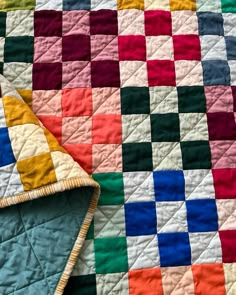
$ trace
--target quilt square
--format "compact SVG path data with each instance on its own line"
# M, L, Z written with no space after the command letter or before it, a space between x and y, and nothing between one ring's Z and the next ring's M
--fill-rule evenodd
M62 11L47 10L43 10L41 11L35 11L34 18L34 33L35 37L44 36L56 36L61 37L62 35Z
M178 108L180 113L205 113L206 111L206 98L204 90L204 87L200 86L183 86L181 87L177 87L178 99Z
M109 10L103 9L105 10L91 11L90 14L90 31L91 35L101 34L104 35L117 35L118 33L118 24L117 11L113 10Z
M119 66L120 64L120 73L121 85L122 87L131 86L148 86L147 75L147 66L146 62L140 61L120 61Z
M236 109L236 86L232 86L231 89L233 97L233 110L235 113Z
M119 48L119 60L136 60L145 61L146 59L146 48L145 37L143 36L119 36L118 40Z
M96 295L96 274L89 274L91 275L72 276L70 276L70 277L67 284L65 288L65 294L70 294L75 290L79 289L82 294L86 294L86 292L89 292L90 295Z
M117 36L107 35L93 35L90 37L91 45L91 59L94 60L119 60L118 53L118 40Z
M55 136L57 140L61 145L62 131L62 117L56 116L37 116L38 119L43 123L44 127L51 131L50 132ZM48 140L48 144L50 144L49 139Z
M124 172L135 171L151 171L153 170L152 159L152 148L151 143L127 143L122 145L123 170Z
M173 35L189 35L187 34L194 35L198 35L198 21L197 17L196 12L188 10L189 11L183 10L179 10L181 11L173 11L171 12L172 20L172 29Z
M91 2L90 4L91 0L89 0L77 1L73 0L63 0L63 10L90 10Z
M0 175L1 173L0 179L1 183L0 192L2 197L5 197L11 195L23 193L24 191L20 177L16 167L16 163L13 163L6 166L2 166L2 164L0 164ZM9 239L13 232L17 234L16 225L20 232L23 232L23 226L20 219L15 219L15 221L11 223L11 230L6 230L4 234L2 239L5 240ZM6 218L2 218L1 223L3 227L5 223L9 223ZM17 210L15 207L13 210Z
M1 144L3 149L3 153L1 153L0 162L0 167L8 165L16 162L12 149L12 148L9 136L8 129L6 128L0 128L0 136Z
M232 86L236 86L236 61L234 60L229 60L228 63L230 70L230 83Z
M233 112L234 110L234 103L233 92L234 92L233 88L226 86L207 86L205 87L205 91L207 106L207 112Z
M101 295L106 295L106 293L110 294L115 293L119 293L121 289L122 290L129 290L128 274L124 272L118 272L120 273L104 274L96 274L96 282L97 286L96 289L100 291L101 289ZM96 293L97 295L97 290ZM105 285L105 289L104 287Z
M197 0L197 11L202 12L222 12L221 5L221 0L209 0L207 1L203 0Z
M236 209L236 199L224 199L216 201L218 218L218 222L219 230L233 230L235 229L236 215L235 217Z
M144 11L140 10L133 9L130 9L126 10L119 10L118 13L118 29L119 35L145 35L144 30ZM130 23L129 19L132 19L132 22Z
M227 58L226 51L225 38L221 36L208 35L206 36L201 36L201 44L202 56L202 60L226 60Z
M232 292L235 292L236 288L235 280L233 275L236 269L236 264L234 263L230 264L223 264L224 271L225 285L226 293L230 294L230 292L233 294Z
M227 36L236 36L236 17L235 13L225 13L223 14L224 24L224 35Z
M91 66L90 62L86 61L70 61L68 62L63 62L62 64L63 70L62 83L63 89L78 88L82 87L83 88L90 88L91 86L91 75L90 77L91 70Z
M0 13L0 37L5 37L6 35L6 21L7 13L2 11Z
M3 74L3 70L4 62L3 64L4 60L4 56L5 52L4 53L5 47L5 39L4 37L0 37L0 54L1 70Z
M62 61L61 54L62 56L62 41L60 37L35 37L34 40L34 62L43 63L43 62L47 63L60 62Z
M170 0L170 5L171 11L180 10L191 10L195 11L196 9L196 0L183 0L185 1L179 0Z
M17 37L8 37L5 39L5 43L4 50L5 50L4 55L4 62L19 62L32 63L33 61L33 56L34 44L33 46L34 41L33 37L29 36L19 36Z
M155 142L178 142L180 139L180 128L179 115L170 113L168 114L152 114L151 117L151 127L152 141Z
M203 71L204 81L204 85L208 86L215 85L220 85L229 86L230 84L230 69L228 64L227 61L221 60L204 60L206 61L202 61Z
M151 36L147 37L146 38L146 43L147 51L146 56L147 54L147 60L173 60L174 58L173 41L171 36Z
M219 231L220 238L221 242L223 259L223 263L231 263L236 262L236 250L235 246L236 242L236 230L229 230L225 231Z
M191 256L190 243L188 233L182 232L178 232L180 233L158 233L158 243L160 255L160 261L161 267L176 266L180 266L191 265Z
M235 13L236 11L236 6L235 2L233 2L230 0L221 0L222 6L222 12L225 13Z
M91 0L91 10L99 10L104 9L117 10L117 0L109 0L105 2L104 2L100 0Z
M217 210L216 203L214 199L201 199L203 200L197 199L199 200L190 200L186 201L187 213L188 228L189 232L201 232L218 231Z
M225 39L227 55L227 59L230 60L236 60L236 49L235 51L236 45L236 37L234 36L226 36Z
M90 52L90 37L86 35L70 35L66 36L63 36L62 41L62 60L65 61L74 61L81 60L88 61L91 59Z
M184 176L182 171L154 171L153 173L154 183L155 197L156 201L160 202L163 201L176 201L181 201L185 200L185 183Z
M14 11L10 11L7 13L6 24L6 36L33 36L34 34L33 24L34 24L33 16L33 12L29 10L18 10Z
M160 11L155 11L147 10L149 11L145 11L145 32L146 36L151 36L168 35L172 35L171 13L167 11L163 11L159 10Z
M187 170L190 169L210 169L211 167L211 155L209 143L208 141L184 141L186 142L181 142L182 158L183 162L183 168Z
M148 79L149 86L175 86L176 84L175 69L175 65L173 61L165 60L150 60L152 61L147 61Z
M235 141L229 140L225 141L211 141L210 143L211 155L212 167L216 169L225 168L236 168L235 162L236 160L236 145Z
M118 8L119 10L126 9L136 9L143 10L144 8L144 0L132 0L128 1L124 0L117 0L118 2Z
M116 237L114 238L98 238L94 240L95 253L96 271L97 274L117 273L120 272L127 272L128 268L127 247L126 237Z
M62 2L64 1L60 0L49 1L47 0L36 0L36 6L35 10L52 10L61 11L62 9Z
M90 35L90 23L89 12L84 10L74 10L72 11L63 11L63 36L66 35L79 35L77 34L84 35Z
M179 86L199 86L203 85L203 73L201 61L178 60L180 61L175 61L176 80L176 84Z
M169 11L170 9L169 0L146 0L144 1L145 5L145 10L164 10Z
M198 14L197 12L199 27L199 34L202 35L213 35L224 36L223 22L223 18L221 13L207 12L199 12Z
M228 168L224 169L213 169L212 171L214 182L214 184L216 199L233 199L235 198L236 190L236 180L235 182L236 176L236 169L231 169Z
M33 66L33 89L36 90L46 90L61 89L62 85L62 64L60 63L34 63Z
M120 97L120 90L119 88L111 87L106 87L102 88L93 88L92 90L93 110L93 114L121 114Z
M126 235L129 236L140 236L156 234L157 231L156 214L155 202L137 202L133 203L126 203L125 206L125 213L126 231Z
M35 6L35 0L31 0L23 1L19 2L18 0L14 0L10 1L5 1L2 3L1 4L1 9L6 10L28 10L33 10Z
M166 86L158 86L156 87L151 87L149 88L150 98L150 110L152 114L158 113L162 114L169 113L178 113L178 100L176 87Z
M120 76L119 66L119 62L117 61L92 61L91 64L91 79L92 87L120 87L120 81L119 74Z
M175 60L201 60L201 52L200 41L198 35L193 35L187 34L189 35L181 35L173 36L174 52L174 56Z

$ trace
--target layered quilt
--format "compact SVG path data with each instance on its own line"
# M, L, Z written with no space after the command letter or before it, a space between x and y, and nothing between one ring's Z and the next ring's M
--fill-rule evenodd
M43 179L42 173L48 171L47 181L57 182L64 178L84 175L90 181L85 188L88 194L79 188L78 197L70 197L82 203L72 205L81 217L90 210L92 218L99 192L98 183L101 188L101 196L85 241L80 240L81 250L76 251L73 262L60 290L56 289L63 269L56 275L68 256L67 232L76 227L71 220L55 224L52 230L56 232L47 236L48 243L54 243L60 236L60 253L47 252L43 243L36 246L46 264L44 269L55 269L52 279L48 279L49 289L31 289L34 274L19 270L17 275L0 276L0 294L32 294L100 295L236 295L236 44L236 2L232 0L11 0L0 0L0 73L18 90L14 97L21 97L21 104L27 107L35 121L30 121L11 99L8 103L1 99L5 113L12 117L17 111L21 118L9 119L9 123L0 123L0 138L13 142L15 136L30 134L43 129L44 141L36 151L38 137L27 145L26 152L14 152L14 147L8 146L9 159L0 156L0 164L9 165L8 174L21 176L21 188L15 180L4 188L3 201L7 192L12 195L35 189L34 183ZM32 220L31 204L45 200L44 205L36 206L51 216L49 197L16 205L26 207L27 221L24 226L25 230ZM22 179L21 170L31 166L32 156L37 152L38 170ZM65 163L72 163L77 172L71 175L63 172L71 169L62 167L62 177L57 175L57 162L60 168ZM23 283L15 284L23 275L29 287L22 293L17 288L23 288ZM7 222L15 228L15 217L14 213L7 215ZM58 196L56 204L64 210L64 200ZM94 202L91 211L87 202L89 194ZM51 176L48 166L52 163L56 172ZM35 125L23 130L19 125L23 124ZM45 143L47 137L53 138L53 144ZM79 228L71 234L74 240ZM3 180L0 172L1 192ZM16 262L7 256L6 261ZM12 250L18 245L11 243ZM33 262L29 255L26 261ZM22 165L17 162L26 161Z

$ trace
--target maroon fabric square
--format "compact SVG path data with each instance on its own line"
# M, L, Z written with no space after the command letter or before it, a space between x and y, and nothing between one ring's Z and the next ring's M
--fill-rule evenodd
M44 10L40 10L42 11L35 11L34 16L34 33L35 37L42 36L62 36L62 11Z
M219 231L220 241L221 239L222 253L222 257L223 263L231 263L236 262L236 230L228 230L224 231Z
M143 36L119 36L118 40L119 48L119 59L122 60L135 60L146 61L146 44L145 37Z
M85 35L81 35L77 34L79 35L72 35L64 36L62 39L62 60L65 61L76 61L80 60L85 61L90 61L91 57L90 42L90 36Z
M176 35L178 36L173 36L174 52L174 56L175 60L201 60L201 50L199 36L195 35Z
M119 61L92 61L91 64L91 81L92 87L120 87Z
M235 122L234 113L228 112L219 112L215 113L207 113L208 126L209 134L209 139L212 140L235 140L236 138L236 126Z
M33 66L33 90L46 90L61 89L62 85L62 63L34 63Z
M118 33L117 11L111 10L106 10L102 9L104 10L92 11L90 13L90 31L91 35L99 34L108 35L117 35Z
M232 87L233 101L233 111L236 112L236 86L232 86L231 89Z
M149 10L151 11L145 11L145 30L146 36L151 36L168 35L172 35L172 30L171 13L167 11L155 11Z
M147 61L148 77L149 86L176 86L176 82L175 71L174 63L173 61L163 60L150 60L152 61Z

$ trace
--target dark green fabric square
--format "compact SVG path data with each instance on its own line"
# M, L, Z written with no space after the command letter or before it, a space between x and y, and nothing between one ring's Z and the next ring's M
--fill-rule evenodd
M222 12L225 13L236 13L236 4L235 0L221 0L222 4Z
M94 241L95 253L96 269L96 273L99 274L115 273L122 272L127 272L128 268L127 249L127 245L126 238L124 237L118 237L114 238L103 238L95 239Z
M150 102L149 89L146 87L127 87L121 89L121 111L123 115L126 114L149 114L150 112Z
M69 279L66 287L63 294L66 295L96 295L96 275L94 274L90 275L76 276L71 276Z
M206 111L206 99L204 91L204 87L200 86L194 86L190 87L184 86L183 87L179 87L177 88L178 96L178 104L179 112L182 113L205 113Z
M188 142L181 142L182 159L183 165L183 169L210 169L212 165L211 164L211 155L209 143L208 141L190 141Z
M0 37L5 37L6 33L6 12L0 12Z
M3 74L3 66L4 66L3 62L0 62L0 74L4 75Z
M98 205L115 205L124 204L124 187L122 173L103 173L101 174L94 174L93 177L100 185L101 188L101 192Z
M180 130L179 115L175 113L169 113L167 114L155 114L151 115L151 127L152 141L155 142L179 142L180 140Z
M29 36L21 36L17 37L7 37L5 40L4 57L4 61L7 62L22 62L31 63L34 61L33 60L34 38Z
M94 219L93 219L90 226L86 236L86 240L94 239Z
M123 165L123 171L127 172L132 171L151 171L153 170L152 157L152 148L151 143L128 143L122 145Z

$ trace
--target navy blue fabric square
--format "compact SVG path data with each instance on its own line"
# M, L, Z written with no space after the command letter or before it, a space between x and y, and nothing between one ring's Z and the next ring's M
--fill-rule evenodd
M129 236L135 236L157 234L156 211L155 202L141 202L139 203L129 203L125 204L125 209L126 231L126 235Z
M200 232L217 231L218 229L218 224L217 219L218 221L216 204L214 199L204 199L200 200L192 200L186 201L187 214L188 228L189 232Z
M231 86L230 85L230 69L227 61L219 60L211 60L207 61L202 61L203 70L204 86L219 85Z
M7 128L0 128L0 135L1 151L2 149L0 156L0 167L5 166L11 164L15 162L15 157L14 157L11 145Z
M154 183L155 195L156 201L178 201L185 200L185 185L183 171L156 171L153 173Z
M190 243L188 233L160 233L162 234L158 234L158 243L160 255L160 261L161 267L178 266L191 265L191 254Z
M232 36L229 36L225 37L225 38L227 54L227 59L230 60L236 60L236 37Z
M198 13L197 14L198 18L199 30L199 35L218 35L223 36L224 34L223 23L223 19L222 14L218 13L206 12L200 12Z
M63 0L63 10L90 10L91 6L91 0Z

